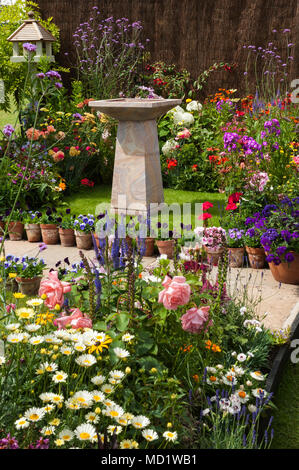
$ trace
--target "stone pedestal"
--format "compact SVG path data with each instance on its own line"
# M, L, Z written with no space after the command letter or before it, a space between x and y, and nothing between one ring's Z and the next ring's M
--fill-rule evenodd
M115 212L130 215L135 215L139 214L146 215L151 203L163 203L164 201L157 127L156 119L175 106L181 103L181 100L118 99L90 102L89 106L118 120L119 122L117 137L111 201L111 207Z

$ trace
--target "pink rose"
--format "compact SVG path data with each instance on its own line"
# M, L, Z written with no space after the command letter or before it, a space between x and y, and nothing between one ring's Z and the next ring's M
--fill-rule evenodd
M72 325L70 326L74 329L83 328L92 328L92 320L84 315L78 308L74 309L71 309L72 314L69 316L61 316L53 321L54 325L59 327L57 328L59 329L65 329L67 325Z
M165 288L159 295L158 302L163 304L166 309L171 310L176 310L180 306L187 304L189 301L191 293L191 288L186 282L185 277L181 276L176 276L172 279L166 276L162 284Z
M49 273L47 278L42 280L40 286L39 292L39 296L46 295L47 297L45 300L45 305L51 309L54 309L56 304L62 306L64 302L64 294L71 291L71 284L67 282L60 281L58 278L58 271L53 271Z
M200 308L195 307L188 310L181 318L182 326L183 330L192 333L198 333L202 332L205 327L205 333L210 325L212 325L212 321L209 321L209 315L210 306L205 306ZM207 324L208 321L210 322Z

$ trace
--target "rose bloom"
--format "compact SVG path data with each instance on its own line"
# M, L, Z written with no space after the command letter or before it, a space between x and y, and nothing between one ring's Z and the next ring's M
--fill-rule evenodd
M45 294L47 297L45 300L45 305L51 309L54 309L57 304L62 306L64 302L64 294L71 291L71 285L67 282L60 281L58 278L58 271L53 271L49 273L47 278L42 280L40 285L39 294L40 297Z
M162 284L166 288L159 293L158 302L163 304L166 309L171 310L176 310L180 306L184 305L188 303L190 298L191 290L190 286L186 283L186 279L182 276L176 276L172 279L168 276L166 276Z
M191 133L186 127L185 129L177 134L177 138L182 139L186 139L190 137L191 137Z
M52 159L56 162L60 162L59 161L64 159L64 153L61 151L57 151L59 152L54 153L52 157L54 158Z
M39 139L40 135L40 131L31 127L26 131L26 135L28 139L29 140L33 140L35 141Z
M53 321L54 325L59 327L59 329L63 329L68 325L75 329L82 328L92 328L92 320L84 315L78 308L74 308L76 309L71 309L72 314L69 316L61 316Z
M207 331L208 327L212 325L212 320L209 321L209 314L210 306L205 306L200 308L194 307L188 310L181 318L182 326L183 330L192 333L201 333L205 327L205 332Z

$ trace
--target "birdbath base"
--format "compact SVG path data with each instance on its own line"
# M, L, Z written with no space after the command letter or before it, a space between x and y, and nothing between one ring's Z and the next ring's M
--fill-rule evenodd
M159 99L155 100L145 99L116 99L112 100L96 101L88 103L90 107L114 118L119 121L117 136L113 180L111 202L111 210L118 214L135 215L142 214L146 216L151 204L159 204L164 202L163 188L161 171L160 156L156 119L176 105L180 104L182 100L167 100Z

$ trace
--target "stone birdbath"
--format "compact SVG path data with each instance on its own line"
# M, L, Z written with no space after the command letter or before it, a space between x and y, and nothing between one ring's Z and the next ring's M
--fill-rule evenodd
M145 216L152 203L160 204L164 202L159 146L156 119L177 105L181 104L181 99L157 99L122 98L89 102L90 107L119 121L117 136L111 202L111 208L117 214L136 215L141 214Z

